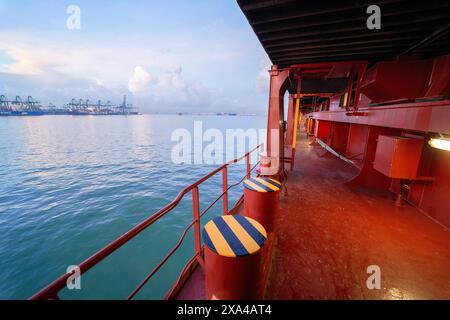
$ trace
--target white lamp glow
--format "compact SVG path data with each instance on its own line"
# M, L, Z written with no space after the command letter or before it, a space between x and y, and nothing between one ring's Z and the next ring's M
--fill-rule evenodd
M429 140L429 144L431 147L443 150L450 151L450 139L444 138L445 137L441 137L437 138L432 138Z

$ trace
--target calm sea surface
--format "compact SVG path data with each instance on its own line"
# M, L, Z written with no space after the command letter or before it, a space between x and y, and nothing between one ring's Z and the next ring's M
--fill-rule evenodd
M115 116L79 117L59 116L0 118L0 299L25 299L65 272L68 266L78 264L171 201L179 191L218 166L194 165L174 165L171 160L171 150L175 143L171 141L171 133L177 128L193 129L195 120L202 120L204 128L218 128L224 132L228 128L266 128L266 120L262 117L246 117L144 115L127 117ZM65 290L60 294L62 299L124 299L177 242L182 232L192 220L191 197L187 196L178 207L82 277L82 290L74 291ZM193 256L193 238L191 232L181 248L135 298L140 299L158 299L164 297L188 259ZM221 193L221 176L219 175L200 188L201 205L203 209ZM234 165L229 174L229 184L239 181L244 174L245 166ZM243 189L239 186L231 191L230 206L238 199ZM221 213L220 201L206 217L205 221Z

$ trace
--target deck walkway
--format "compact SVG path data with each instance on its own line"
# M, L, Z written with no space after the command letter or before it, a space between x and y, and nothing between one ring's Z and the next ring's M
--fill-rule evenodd
M289 174L287 185L288 196L282 196L280 216L276 218L277 234L278 238L266 298L271 299L450 299L450 232L416 209L407 204L396 208L392 195L352 189L344 183L357 173L352 166L329 154L325 155L321 146L310 146L304 132L298 142L295 171ZM366 285L368 265L378 265L381 270L381 290L369 290Z

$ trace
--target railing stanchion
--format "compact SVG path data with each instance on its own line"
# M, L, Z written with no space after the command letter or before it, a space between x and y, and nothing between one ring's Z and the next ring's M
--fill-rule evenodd
M250 158L250 154L247 154L246 157L247 174L247 179L250 179L251 177L251 167Z
M225 166L222 171L223 176L222 177L222 183L223 201L223 215L227 215L228 213L228 171L226 166Z
M198 187L194 187L192 190L193 211L194 223L194 230L195 252L198 260L201 266L202 264L203 267L203 260L201 254L201 237L200 212L199 195L199 191Z
M234 185L228 186L228 165L242 161L245 157L247 164L246 178L251 178L251 171L255 168L257 164L251 169L250 155L261 147L261 144L250 151L244 156L233 160L214 170L189 186L180 191L174 200L115 240L93 255L79 265L83 274L98 264L111 254L120 248L156 222L177 206L186 194L192 191L193 211L193 220L184 231L177 244L134 290L128 297L128 300L133 299L136 295L182 245L183 241L191 228L194 227L195 255L191 260L196 259L201 266L204 267L204 260L202 256L201 227L200 218L223 197L223 208L224 212L228 213L228 190L233 187L239 185L244 179ZM217 174L222 171L223 175L223 194L214 201L202 212L200 212L199 193L198 186ZM66 287L67 281L69 274L64 274L30 298L33 300L52 300L59 299L58 293ZM177 285L181 278L178 279Z

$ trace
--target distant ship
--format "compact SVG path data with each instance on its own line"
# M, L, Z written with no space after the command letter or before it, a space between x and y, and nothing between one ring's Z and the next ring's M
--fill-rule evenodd
M218 116L228 116L226 115L231 116L237 116L237 113L229 113L223 112L219 112L215 114Z
M124 95L124 99L122 104L123 105L119 106L119 114L124 115L139 115L139 113L137 109L132 106L134 105L128 104L127 103L127 97L128 96Z

